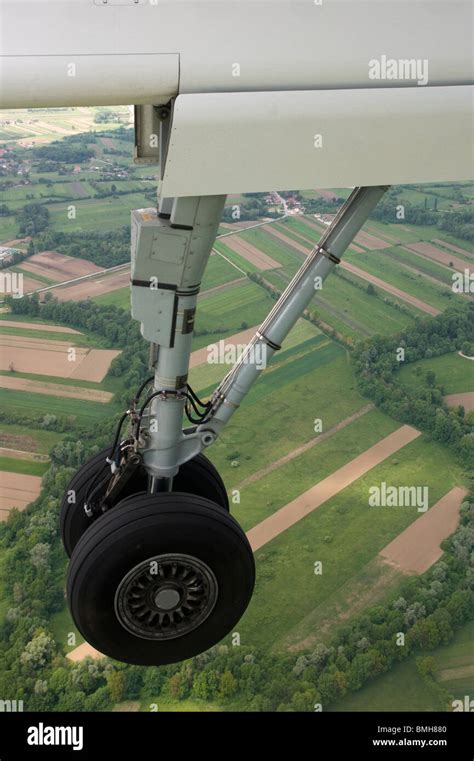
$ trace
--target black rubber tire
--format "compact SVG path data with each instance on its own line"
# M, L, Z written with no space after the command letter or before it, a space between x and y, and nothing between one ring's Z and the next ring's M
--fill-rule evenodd
M72 555L67 582L67 596L73 620L84 638L101 653L119 661L140 665L159 665L181 661L203 652L220 641L234 628L247 607L252 595L255 577L255 568L252 550L245 534L236 520L219 506L204 498L182 493L138 494L125 500L92 525L79 541ZM139 564L152 558L169 553L179 553L195 558L212 570L218 585L217 600L207 618L193 630L174 639L154 640L131 633L116 616L115 595L124 577Z
M101 451L85 463L77 472L69 483L62 501L60 512L60 528L63 545L69 558L75 546L84 532L91 526L94 520L87 517L84 512L84 502L90 484L95 481L104 467L104 475L107 473L105 459L110 453L111 446ZM202 496L218 504L228 512L229 508L229 501L223 481L213 464L202 454L198 454L195 458L182 465L178 474L174 479L173 490ZM140 493L147 490L148 481L146 472L142 469L129 483L123 493L122 500L133 494ZM75 492L75 503L69 503L68 497L71 492Z

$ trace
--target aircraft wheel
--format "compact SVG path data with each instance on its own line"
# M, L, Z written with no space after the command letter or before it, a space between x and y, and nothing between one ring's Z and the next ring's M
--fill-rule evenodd
M254 558L248 541L238 522L218 505L205 498L183 493L137 494L124 500L92 525L77 543L71 559L67 587L68 602L74 622L85 639L100 652L119 661L141 665L160 665L184 660L204 651L217 643L235 627L251 599L255 576Z
M97 454L81 466L68 485L60 509L60 528L63 545L69 558L75 546L82 535L97 518L88 518L84 511L84 503L90 487L107 476L111 468L105 461L110 452L110 446ZM223 481L213 464L202 454L198 454L195 458L182 465L178 474L173 480L173 491L180 491L205 497L215 502L229 512L229 502ZM138 493L147 491L148 479L145 469L140 469L130 480L126 486L122 495L122 499ZM106 492L107 482L102 489L102 494Z

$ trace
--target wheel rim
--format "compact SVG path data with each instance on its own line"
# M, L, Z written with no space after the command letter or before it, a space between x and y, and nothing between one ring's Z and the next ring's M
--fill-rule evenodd
M145 639L160 640L168 640L183 636L191 632L203 623L213 610L218 596L218 585L213 572L206 564L194 557L183 554L164 554L146 559L129 571L119 584L115 597L115 610L117 618L123 627L135 635Z

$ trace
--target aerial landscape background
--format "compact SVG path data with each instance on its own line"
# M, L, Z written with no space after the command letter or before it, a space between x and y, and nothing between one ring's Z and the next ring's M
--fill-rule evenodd
M474 690L472 545L474 504L474 380L473 183L393 186L348 249L342 263L316 296L209 455L226 482L233 513L249 536L258 566L254 598L235 632L210 651L181 664L152 668L125 665L102 658L75 631L64 597L66 557L60 543L58 511L62 493L75 469L112 440L117 418L147 373L148 347L129 314L130 210L156 205L157 182L153 165L133 165L133 113L125 107L3 111L0 117L0 275L2 279L0 377L0 695L24 702L24 710L221 711L453 711ZM352 189L280 189L228 197L219 233L201 285L189 382L206 399L229 368L209 361L207 346L223 341L226 348L246 343L317 242ZM399 489L425 488L430 507L370 504L371 490L384 484Z

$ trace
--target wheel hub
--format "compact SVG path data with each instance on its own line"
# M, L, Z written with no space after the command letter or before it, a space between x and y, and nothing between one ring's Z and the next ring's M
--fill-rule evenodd
M211 612L217 600L218 588L216 579L212 571L205 563L194 557L182 554L164 554L147 559L130 570L119 584L115 598L115 611L118 619L124 628L141 638L157 640L168 640L183 636L192 631L204 622Z
M164 588L157 593L155 597L155 604L157 608L165 611L175 609L178 605L181 599L181 595L177 589L170 588L168 589Z

